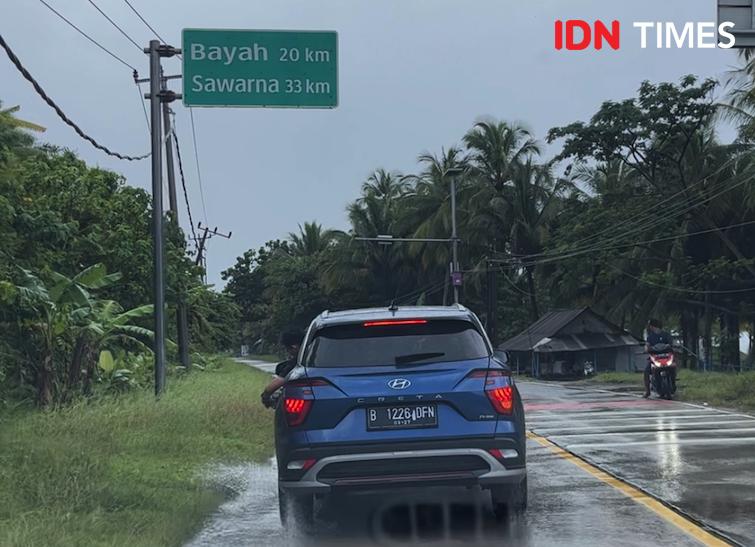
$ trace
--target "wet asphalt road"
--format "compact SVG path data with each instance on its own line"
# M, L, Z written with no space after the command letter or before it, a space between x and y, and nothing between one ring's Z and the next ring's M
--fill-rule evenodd
M701 406L654 399L645 400L632 396L553 384L521 383L520 387L526 400L528 429L551 440L560 446L594 463L723 532L728 536L744 544L755 545L755 417Z
M499 524L492 517L488 497L476 491L449 489L415 490L345 497L318 506L320 524L315 532L296 529L282 530L278 517L275 462L216 468L211 479L238 494L225 503L188 545L194 547L217 545L354 545L440 543L457 540L465 544L558 545L700 545L698 541L657 514L532 439L528 443L529 507L525 516ZM743 544L755 544L755 418L666 401L647 401L626 395L574 388L564 384L518 383L527 407L527 428L712 525ZM420 524L412 529L405 524L408 512L414 510Z

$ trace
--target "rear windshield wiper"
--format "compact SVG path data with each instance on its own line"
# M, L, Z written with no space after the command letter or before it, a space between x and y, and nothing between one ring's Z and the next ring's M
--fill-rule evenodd
M426 353L418 353L402 355L395 357L395 364L399 365L402 364L414 363L414 362L432 358L444 356L446 354L443 352L428 352Z

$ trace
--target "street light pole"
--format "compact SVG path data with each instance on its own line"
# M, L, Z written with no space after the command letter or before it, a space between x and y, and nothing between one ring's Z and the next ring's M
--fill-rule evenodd
M452 231L451 235L452 241L452 273L455 273L459 271L458 257L458 242L457 235L456 212L456 176L452 174L451 181L451 211ZM458 285L455 278L453 283L454 303L459 304L459 294Z
M458 259L458 240L456 210L456 184L457 178L463 174L464 169L460 167L453 167L446 170L445 175L450 177L451 217L452 231L451 229L452 251L451 274L453 289L454 303L459 304L459 286L460 282L459 275L460 270Z

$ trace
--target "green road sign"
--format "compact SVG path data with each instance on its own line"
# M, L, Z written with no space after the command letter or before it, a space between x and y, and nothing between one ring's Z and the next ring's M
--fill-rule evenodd
M182 34L183 66L183 103L188 106L233 106L256 107L332 108L338 104L337 59L337 33L325 31L292 31L184 29Z

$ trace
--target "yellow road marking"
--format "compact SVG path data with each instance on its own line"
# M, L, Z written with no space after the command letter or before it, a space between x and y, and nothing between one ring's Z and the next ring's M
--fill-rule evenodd
M731 545L709 532L693 521L676 512L640 490L620 480L592 465L558 446L546 438L528 431L527 436L558 455L574 464L603 482L618 490L636 502L643 505L668 522L672 524L706 546L728 546Z

